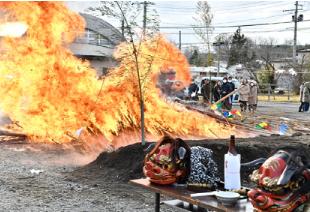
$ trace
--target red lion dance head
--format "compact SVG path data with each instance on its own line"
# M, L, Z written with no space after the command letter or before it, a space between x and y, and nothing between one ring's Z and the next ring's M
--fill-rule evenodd
M146 155L144 163L143 171L146 177L148 177L151 182L159 184L172 184L176 182L184 182L187 178L190 172L190 149L188 145L182 140L178 138L176 139L170 138L172 137L165 136L162 140L158 142L151 152Z
M291 154L281 150L266 160L259 169L254 171L251 176L251 180L257 184L257 188L250 190L248 193L249 198L255 209L259 211L286 212L292 211L310 199L310 171L306 165L302 162L301 157L295 154Z

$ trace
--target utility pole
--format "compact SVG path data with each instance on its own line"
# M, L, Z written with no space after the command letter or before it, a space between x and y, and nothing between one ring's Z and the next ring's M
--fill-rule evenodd
M295 3L295 9L287 10L282 11L285 12L294 11L294 15L292 16L292 20L294 23L294 32L293 49L293 64L296 64L296 54L297 38L297 23L301 21L303 21L303 14L298 15L298 11L303 9L298 7L301 6L301 7L303 6L299 4L297 0Z
M219 77L220 65L220 45L217 45L218 49L218 55L217 53L218 57L218 59L217 57L218 61L217 68L218 66L217 71L217 77Z
M295 6L295 14L293 18L294 24L294 36L293 51L293 62L295 65L296 61L296 52L297 36L297 25L298 9L298 1L296 1Z
M181 40L181 31L179 31L179 50L181 50L182 41Z
M124 27L125 23L124 18L122 18L121 25L121 32L123 37L125 37L125 35L124 31L125 25Z
M220 54L220 46L224 44L224 42L220 41L216 41L218 42L213 43L213 45L218 47L217 50L218 48L217 53L217 57L218 61L217 68L217 78L219 76L220 66L221 55Z
M144 1L143 4L143 33L144 37L146 33L146 24L147 14L147 10L148 2Z
M151 5L155 5L153 2L145 1L140 4L143 4L143 34L145 37L146 33L147 23L147 18L148 6Z

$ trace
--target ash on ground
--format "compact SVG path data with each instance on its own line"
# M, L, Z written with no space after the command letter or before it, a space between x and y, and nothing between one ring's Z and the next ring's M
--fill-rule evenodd
M1 164L0 193L1 197L0 204L2 209L6 211L103 211L111 212L118 211L134 212L139 211L145 212L154 210L154 194L128 184L128 180L142 177L142 167L145 154L143 146L139 143L121 148L114 152L104 152L99 155L82 154L83 148L71 148L58 144L40 144L26 143L15 138L0 139L0 156ZM236 140L237 150L241 155L242 162L247 162L260 157L267 157L280 148L291 151L301 149L309 160L310 150L310 135L302 134L298 133L293 136L280 136L260 137ZM189 142L190 146L198 145L212 149L214 153L214 159L218 164L221 176L223 179L223 158L227 150L227 140L202 140ZM279 117L284 116L294 119L296 124L309 121L310 116L294 112L298 105L287 105L280 110L274 110L274 105L262 105L260 110L264 113ZM246 170L242 172L243 185L249 185L248 174L251 172ZM162 206L162 211L176 211L166 206Z
M121 148L114 152L100 154L95 160L89 157L83 158L83 156L72 149L63 148L63 145L16 143L12 144L5 142L0 144L1 169L0 190L1 199L0 205L8 211L110 211L127 211L131 212L140 211L153 211L154 194L135 187L128 184L128 180L136 178L142 177L142 166L145 153L144 148L140 143ZM303 149L306 155L310 155L310 137L306 135L289 137L281 136L261 137L237 140L237 148L242 158L242 162L246 162L261 157L266 157L278 149L285 149L290 150ZM188 142L192 146L197 145L206 147L212 149L214 153L214 159L218 163L221 175L223 172L223 157L227 150L227 140L202 140ZM249 172L243 172L243 185L248 183L247 176ZM174 211L173 209L163 205L162 211ZM86 165L85 162L94 160Z

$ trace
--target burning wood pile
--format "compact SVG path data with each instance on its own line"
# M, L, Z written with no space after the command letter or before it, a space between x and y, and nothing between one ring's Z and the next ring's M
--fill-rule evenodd
M0 23L7 21L17 21L27 24L28 29L24 37L5 37L1 39L1 46L5 46L5 52L0 56L1 92L2 99L0 103L1 108L19 127L20 132L26 135L32 141L42 142L51 141L59 143L67 142L80 138L80 132L100 136L101 141L111 143L115 146L122 146L122 141L116 141L116 138L129 135L137 138L130 142L136 142L140 127L138 84L141 83L144 94L145 110L145 129L149 139L157 139L166 132L178 136L189 138L224 138L233 133L241 137L248 134L241 131L236 132L236 127L220 122L216 119L175 104L170 104L160 97L160 92L156 86L157 77L162 70L168 70L172 68L176 71L176 78L186 85L190 82L189 66L184 55L176 48L161 36L146 39L139 44L138 67L140 71L141 82L137 82L136 71L137 65L134 58L132 45L123 42L117 49L114 56L120 62L118 67L110 70L107 76L99 80L87 61L83 61L75 57L67 47L76 37L76 32L84 31L85 23L81 16L68 10L64 4L57 2L4 2L0 4L4 15L0 19ZM148 61L152 60L151 67Z

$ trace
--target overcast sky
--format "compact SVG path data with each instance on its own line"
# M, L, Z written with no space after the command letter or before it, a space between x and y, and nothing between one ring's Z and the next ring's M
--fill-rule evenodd
M229 26L252 24L282 22L291 21L293 12L283 12L283 10L295 9L295 1L215 1L207 1L211 7L211 11L213 15L212 25L214 25L213 38L220 33L227 33L231 34L238 28ZM194 19L197 1L154 1L155 5L151 6L157 10L160 17L160 27L168 26L173 27L184 27L198 24ZM278 24L262 26L241 27L242 33L256 41L259 37L267 38L272 37L276 39L279 44L283 43L288 40L292 40L294 23L293 22L285 24ZM310 19L310 1L298 1L303 5L298 13L304 15L304 22L298 22L298 29L297 38L299 44L310 44L310 21L305 21ZM172 41L178 42L178 33L181 29L183 47L193 44L201 45L202 40L194 33L193 29L179 28L173 29L160 29ZM69 8L77 12L83 12L90 6L95 6L101 4L98 2L66 2ZM107 18L102 18L108 21L113 25L118 28L120 27L118 22ZM142 17L140 21L142 27Z

